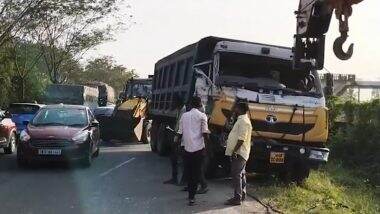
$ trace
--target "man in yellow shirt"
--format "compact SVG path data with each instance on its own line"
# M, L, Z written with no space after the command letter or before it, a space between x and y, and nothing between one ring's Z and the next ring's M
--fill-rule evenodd
M251 147L251 143L252 127L250 119L247 113L249 110L248 104L244 102L239 102L234 106L234 111L238 116L237 120L232 129L228 137L226 150L225 154L231 157L231 169L232 179L234 190L234 197L228 200L225 204L228 205L239 205L245 200L246 192L246 173L245 171L246 163L249 158Z

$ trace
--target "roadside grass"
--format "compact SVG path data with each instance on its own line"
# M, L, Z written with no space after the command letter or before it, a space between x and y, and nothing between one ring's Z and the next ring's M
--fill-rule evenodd
M255 182L249 189L249 193L253 194L264 203L276 208L285 213L324 213L328 214L353 213L361 213L365 214L374 213L380 213L380 193L378 187L371 187L366 180L361 178L349 170L344 169L340 164L332 162L319 170L310 172L310 176L303 185L298 186L294 184L286 185L276 181L274 178L266 178Z

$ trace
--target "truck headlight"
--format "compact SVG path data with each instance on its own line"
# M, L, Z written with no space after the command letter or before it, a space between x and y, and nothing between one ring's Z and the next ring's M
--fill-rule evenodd
M330 153L326 151L312 150L310 152L309 158L315 160L328 161L329 154Z
M87 141L88 137L88 132L86 131L84 132L80 132L75 135L72 139L72 141L79 143L83 143L83 142Z
M20 138L21 142L26 142L30 140L31 138L27 131L26 130L22 130L20 134Z

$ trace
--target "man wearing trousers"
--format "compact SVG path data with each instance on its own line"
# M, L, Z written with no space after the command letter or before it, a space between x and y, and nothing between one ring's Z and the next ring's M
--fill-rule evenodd
M239 102L234 106L234 111L238 117L236 122L233 127L228 137L226 151L226 155L231 157L231 171L232 179L234 190L234 196L224 204L233 206L240 205L243 200L244 202L246 195L246 173L245 171L246 163L249 158L251 146L251 141L252 127L250 119L247 113L249 111L248 104L244 102Z
M179 128L178 132L179 136L178 140L182 139L183 146L185 151L184 158L186 171L187 175L188 185L188 193L189 205L191 206L195 204L195 196L200 180L201 180L202 166L203 161L206 154L205 149L205 139L208 139L209 129L208 130L207 118L206 114L202 113L199 109L202 105L200 97L193 97L191 101L191 110L183 114L180 120Z
M183 146L177 143L177 135L172 138L171 137L168 139L173 139L170 144L171 144L171 148L170 159L172 170L172 175L170 180L164 181L164 184L174 184L174 185L178 184L178 166L179 158L181 151L180 146ZM179 126L179 122L181 117L186 111L186 107L181 99L182 98L176 97L175 100L175 104L177 113L176 120L176 125L174 128L175 132L178 132ZM170 136L173 136L174 133L169 133Z

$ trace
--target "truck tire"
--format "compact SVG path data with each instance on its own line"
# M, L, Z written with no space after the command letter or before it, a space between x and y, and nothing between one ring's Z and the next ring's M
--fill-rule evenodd
M145 144L151 144L151 139L152 123L149 121L148 121L145 126L143 130L142 139L142 143Z
M300 165L296 165L293 170L292 177L292 181L298 184L299 185L303 183L309 176L310 172L310 167L306 165L302 164Z
M280 180L286 184L293 182L299 185L303 183L309 176L310 171L310 167L307 166L302 164L300 165L297 164L286 170L280 172L279 175Z
M155 121L153 121L152 124L152 126L150 134L151 138L150 145L152 152L157 152L157 143L159 127L159 123L158 123Z
M157 152L160 156L164 156L168 154L168 140L169 140L167 135L166 128L166 124L161 124L158 131L157 138L157 142L156 149L157 147Z
M4 153L7 154L13 154L16 150L16 137L15 133L12 132L9 137L8 142L8 146L4 148Z

